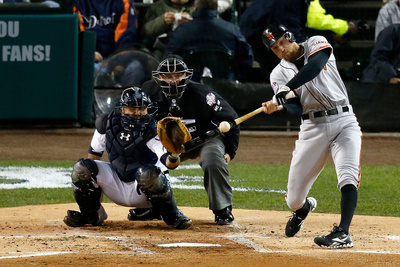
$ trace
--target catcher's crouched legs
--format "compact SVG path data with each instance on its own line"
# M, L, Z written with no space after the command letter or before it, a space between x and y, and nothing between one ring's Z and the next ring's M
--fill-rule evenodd
M228 165L224 158L225 148L222 137L219 137L211 140L202 147L200 157L201 155L201 160L200 164L204 173L204 184L209 200L209 206L215 215L215 222L219 225L225 225L232 224L234 220L234 216L232 214L232 200L233 192L229 182L229 172Z
M96 163L91 159L80 159L75 164L71 175L74 197L80 209L80 212L76 211L68 210L67 215L64 219L64 223L72 227L80 227L86 224L91 224L95 226L101 225L107 217L107 215L101 203L102 193L102 189L96 184L96 177L98 170Z
M161 171L158 167L154 166L147 166L138 169L137 177L138 187L143 192L144 192L149 199L152 204L154 211L158 214L160 214L165 223L177 229L185 229L191 226L192 222L188 217L184 216L182 212L177 208L169 182L168 178Z

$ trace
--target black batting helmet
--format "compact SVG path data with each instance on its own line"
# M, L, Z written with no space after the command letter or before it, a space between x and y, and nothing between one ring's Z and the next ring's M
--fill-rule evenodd
M265 29L262 35L262 40L266 47L267 47L268 51L272 45L280 38L283 36L287 37L285 38L291 41L295 41L295 39L294 34L287 29L284 25L280 24L272 24Z

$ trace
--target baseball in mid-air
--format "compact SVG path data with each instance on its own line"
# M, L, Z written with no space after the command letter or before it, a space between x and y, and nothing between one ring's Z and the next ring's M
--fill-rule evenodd
M231 126L227 121L222 121L219 126L220 131L223 133L228 132L230 130Z

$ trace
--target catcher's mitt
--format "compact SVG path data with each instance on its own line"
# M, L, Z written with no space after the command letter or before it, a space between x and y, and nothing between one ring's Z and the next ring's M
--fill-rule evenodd
M185 152L183 144L191 140L192 139L191 135L185 125L180 118L176 117L166 117L157 122L157 130L160 140L163 145L167 150L169 152L173 154L179 154Z

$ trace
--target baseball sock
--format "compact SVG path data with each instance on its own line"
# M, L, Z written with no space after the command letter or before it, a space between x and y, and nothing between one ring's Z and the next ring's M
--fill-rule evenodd
M297 210L296 211L296 215L302 218L306 217L308 214L310 210L310 205L308 201L306 199L306 201L302 208L301 208Z
M348 234L350 225L357 205L358 195L357 189L355 186L351 185L345 185L341 190L342 197L341 198L341 221L339 227L343 229L346 234Z

